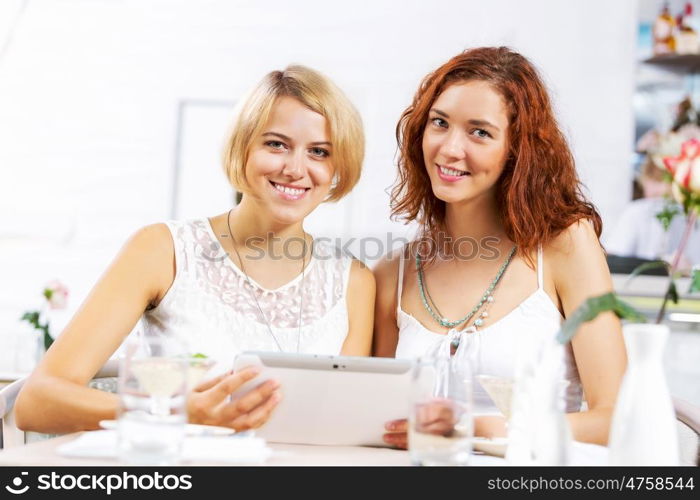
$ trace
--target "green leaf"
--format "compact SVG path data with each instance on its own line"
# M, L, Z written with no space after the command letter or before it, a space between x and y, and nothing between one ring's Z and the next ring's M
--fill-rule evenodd
M570 341L583 323L594 320L599 314L605 312L614 312L619 318L635 322L646 322L646 317L633 308L632 306L619 299L613 291L600 296L589 298L583 303L562 323L560 331L557 336L557 340L561 343L564 344Z
M25 320L31 322L37 322L39 317L39 312L35 311L28 311L30 312L25 312L23 316L22 315L21 320Z
M663 227L664 231L668 231L672 221L675 216L680 213L677 205L672 202L668 202L660 212L656 214L656 218L659 220Z
M667 261L660 260L644 263L636 267L629 276L625 284L625 286L635 277L643 272L648 270L662 268L666 268L670 273L670 265Z
M24 313L20 320L29 322L34 328L39 329L41 328L39 324L39 320L40 314L38 311L29 311Z
M44 329L43 336L43 341L45 350L48 350L51 346L54 341L54 340L50 335L48 331L48 327L47 325Z
M678 304L679 296L676 285L674 280L670 280L669 286L667 294L669 298L674 304Z
M53 294L53 290L49 288L45 288L43 292L44 297L48 300L50 301Z
M692 270L691 280L691 284L688 293L700 292L700 268L696 268Z
M191 358L198 358L205 359L209 357L205 354L201 353L196 353L192 355Z
M615 308L613 312L621 319L626 320L637 323L643 323L647 321L646 316L638 311L632 306L626 302L618 298L617 299L617 303Z
M686 216L690 215L691 212L695 203L694 198L694 193L688 189L678 184L677 185L681 193L683 211Z

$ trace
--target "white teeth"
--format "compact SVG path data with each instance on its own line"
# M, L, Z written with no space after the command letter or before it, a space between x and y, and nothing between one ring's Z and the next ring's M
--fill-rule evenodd
M273 186L278 190L287 194L294 196L299 196L305 192L305 189L291 188L292 187L282 186L278 184L274 183L273 182Z
M448 168L441 166L439 166L440 171L444 174L446 175L453 176L460 176L465 175L468 173L466 172L460 171Z

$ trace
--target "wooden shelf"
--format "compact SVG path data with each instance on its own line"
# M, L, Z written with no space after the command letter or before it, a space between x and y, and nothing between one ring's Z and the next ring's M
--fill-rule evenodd
M649 58L642 61L643 63L657 66L665 70L681 74L687 74L700 73L700 54L686 54L682 55L674 54L669 54L665 55L660 55Z

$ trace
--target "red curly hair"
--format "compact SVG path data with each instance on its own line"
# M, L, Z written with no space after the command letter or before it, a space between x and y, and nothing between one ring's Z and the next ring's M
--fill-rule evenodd
M435 238L438 232L444 230L445 203L433 194L422 151L422 139L431 107L439 95L452 83L476 80L488 82L503 98L507 106L509 153L496 190L497 206L507 235L517 246L522 255L528 256L541 245L546 244L578 219L590 219L599 238L602 230L601 216L583 194L572 154L564 136L558 127L547 91L534 66L523 56L505 47L486 47L471 49L459 54L425 77L410 106L404 111L397 125L396 134L399 147L398 178L391 195L392 217L408 221L417 221L422 225L423 236Z

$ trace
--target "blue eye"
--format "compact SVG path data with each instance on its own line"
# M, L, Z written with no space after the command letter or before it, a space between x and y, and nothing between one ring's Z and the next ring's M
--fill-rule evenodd
M283 142L275 140L269 140L271 141L266 141L264 144L269 147L276 150L281 150L286 148L286 146Z
M448 123L443 119L438 117L435 117L430 120L432 124L436 125L438 127L442 128L446 128L448 127Z
M472 133L476 135L476 137L480 138L481 139L488 138L492 138L491 134L483 129L475 129Z
M317 147L313 147L315 148L310 148L309 151L312 155L321 158L326 158L330 156L330 152L325 149Z

